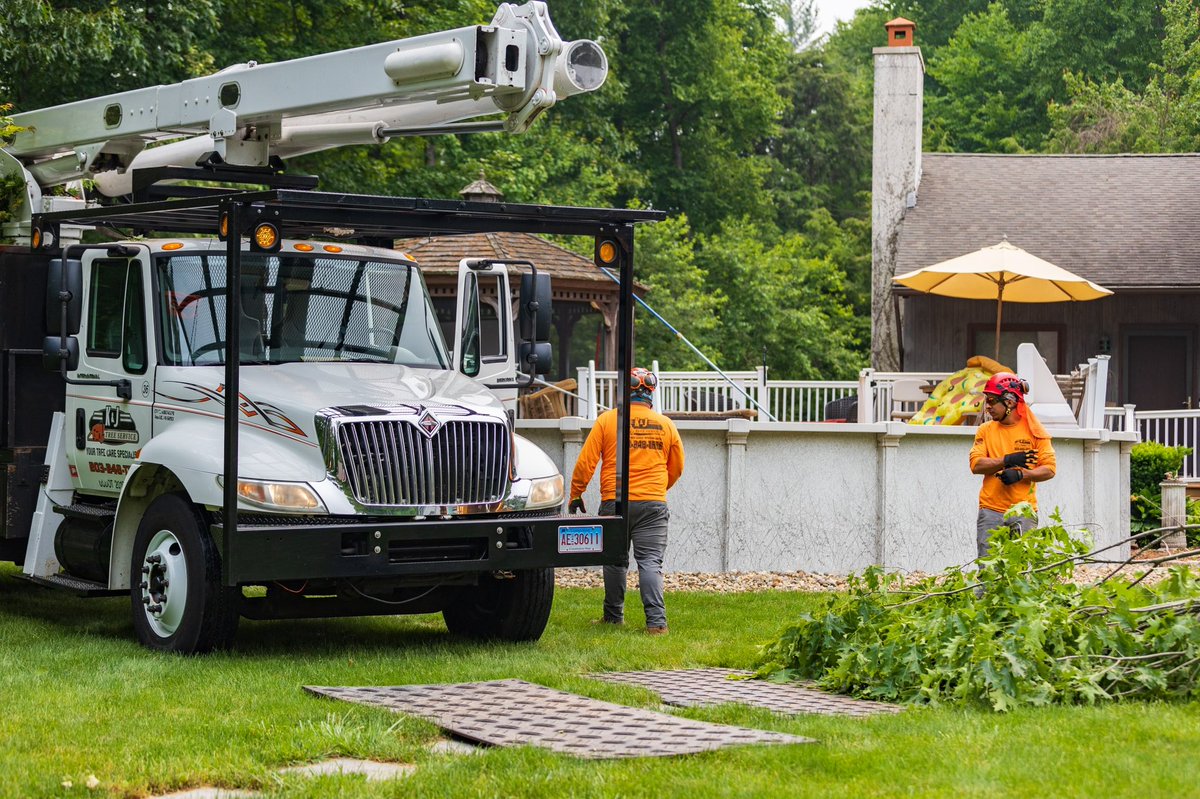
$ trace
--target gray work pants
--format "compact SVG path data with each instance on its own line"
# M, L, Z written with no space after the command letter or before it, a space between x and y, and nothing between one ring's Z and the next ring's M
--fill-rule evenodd
M639 573L639 586L647 627L667 627L663 594L663 572L662 565L667 542L669 511L666 503L657 501L630 501L630 542ZM612 622L624 621L624 599L629 558L627 551L624 566L603 566L605 593L603 609L604 618ZM600 515L615 515L615 501L601 502Z
M979 558L985 557L989 552L989 531L1002 526L1007 526L1013 529L1018 536L1036 527L1036 520L1022 516L1018 516L1006 522L1003 512L980 507L977 518L977 552Z

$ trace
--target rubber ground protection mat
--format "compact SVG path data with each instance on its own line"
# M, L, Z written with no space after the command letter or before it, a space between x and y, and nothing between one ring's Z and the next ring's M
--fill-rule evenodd
M587 674L589 678L615 683L644 687L657 693L665 704L679 706L709 706L734 703L763 708L781 714L823 714L860 716L899 712L902 708L896 705L842 696L791 683L774 683L763 680L735 679L730 677L747 677L753 672L718 668L677 670L600 673Z
M589 698L514 679L487 682L383 687L304 687L310 693L336 699L375 706L428 719L456 736L495 746L533 745L584 758L599 759L692 754L732 746L755 744L788 744L811 743L813 739L787 734L690 720L655 711L629 707Z

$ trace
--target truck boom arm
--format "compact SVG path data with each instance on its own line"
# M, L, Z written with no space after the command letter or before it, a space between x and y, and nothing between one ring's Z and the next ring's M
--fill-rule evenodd
M349 144L384 143L389 137L487 129L523 133L537 115L564 97L597 89L607 76L607 61L599 45L587 40L563 41L551 23L545 3L533 0L522 5L502 4L489 26L473 26L271 64L242 63L205 77L113 94L14 115L14 123L25 128L0 157L0 173L23 169L31 207L45 188L91 176L103 194L116 197L131 192L131 169L155 166L192 166L211 152L230 165L265 166L273 155L283 158ZM496 116L494 123L463 124L463 120Z

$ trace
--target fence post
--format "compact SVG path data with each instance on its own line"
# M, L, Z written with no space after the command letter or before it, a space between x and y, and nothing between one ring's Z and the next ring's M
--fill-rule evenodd
M745 496L745 487L748 480L745 470L747 442L751 424L747 419L732 418L727 421L726 444L726 473L724 523L720 541L720 567L722 572L729 571L731 566L730 548L733 541L738 557L736 564L739 569L745 565L743 559L747 553L743 552L744 532L744 520L750 517L751 509L746 507Z
M661 387L651 393L652 405L652 409L658 412L662 412L662 392ZM651 365L651 370L655 377L659 378L660 369L659 362L654 358ZM620 384L619 375L618 377L618 387ZM658 381L661 383L661 379Z
M1160 483L1162 502L1162 527L1181 527L1187 523L1186 497L1186 483L1175 479L1168 479ZM1187 547L1185 530L1180 529L1166 535L1162 541L1162 545L1169 550L1183 550Z
M1093 419L1095 427L1104 427L1104 415L1107 398L1107 389L1108 371L1110 356L1106 355L1099 355L1092 359L1096 366L1094 378L1095 388L1093 399Z
M1124 431L1129 431L1140 432L1135 414L1136 405L1130 404L1124 404Z
M587 368L587 395L588 401L586 406L587 418L592 420L596 419L598 414L597 401L596 369L594 360L589 360Z
M873 390L872 383L873 369L865 368L860 371L858 390L858 423L874 423Z
M778 414L771 409L767 373L769 368L765 365L756 366L757 378L757 396L754 398L760 409L764 409L770 414L778 418Z

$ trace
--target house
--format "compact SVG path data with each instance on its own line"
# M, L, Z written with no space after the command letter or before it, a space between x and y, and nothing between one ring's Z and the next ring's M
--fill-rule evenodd
M1139 410L1194 408L1197 401L1197 306L1200 301L1200 214L1194 201L1195 186L1200 185L1200 154L1089 156L1063 155L988 155L921 152L924 65L919 46L876 47L873 172L873 366L888 371L954 371L976 353L993 353L995 304L922 295L894 286L891 277L1007 240L1037 256L1112 290L1113 297L1085 303L1004 304L1000 361L1016 366L1011 354L1022 341L1034 343L1053 371L1060 374L1098 354L1111 355L1108 402L1136 404Z

